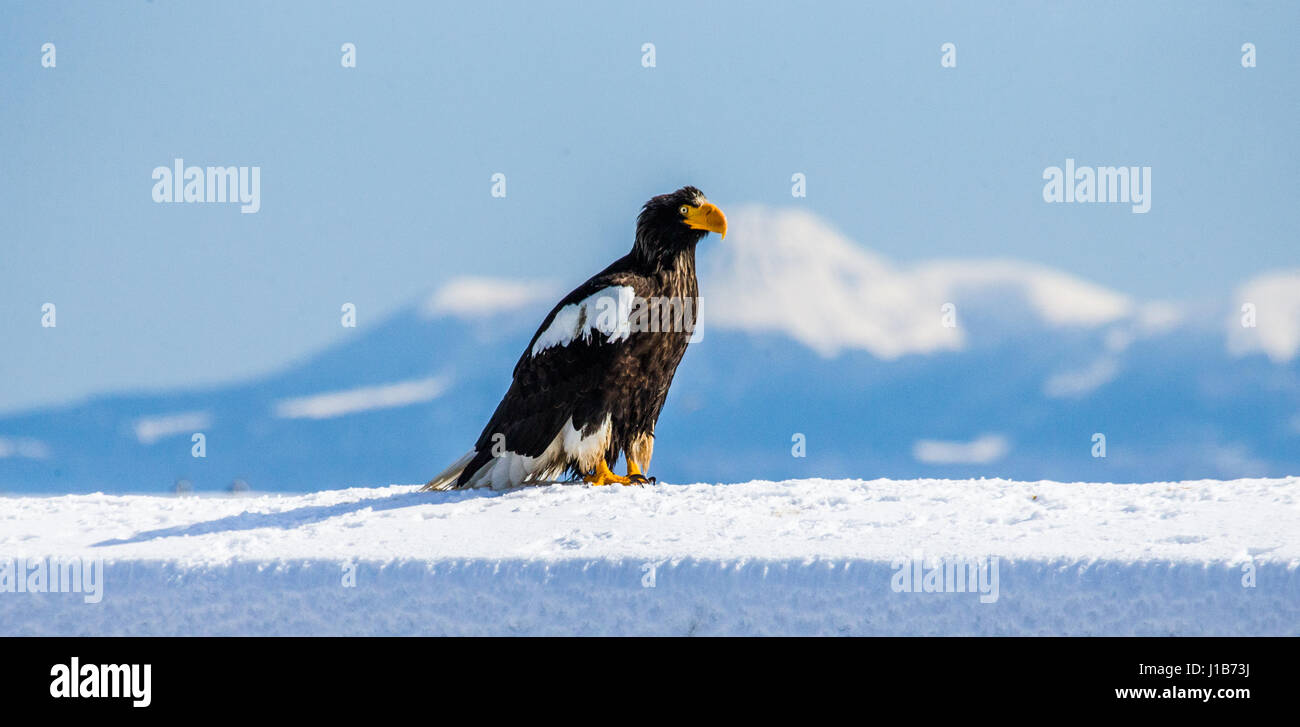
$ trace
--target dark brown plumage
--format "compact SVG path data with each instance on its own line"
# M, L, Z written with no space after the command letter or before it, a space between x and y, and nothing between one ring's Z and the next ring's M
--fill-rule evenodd
M643 482L653 452L654 430L673 378L691 338L698 311L698 285L695 268L695 246L710 231L726 234L725 216L697 189L689 186L647 201L639 217L632 250L565 296L543 320L515 367L511 385L470 452L428 483L426 490L482 486L503 487L552 480L566 472L581 476L592 484ZM627 455L629 475L623 478L609 471L621 454Z

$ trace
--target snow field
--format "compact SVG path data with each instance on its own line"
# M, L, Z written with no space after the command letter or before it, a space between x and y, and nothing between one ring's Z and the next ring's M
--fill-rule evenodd
M1125 485L981 480L821 480L596 488L567 484L497 492L418 493L415 486L346 489L299 495L180 497L98 495L0 498L0 634L70 635L555 634L737 635L778 634L1299 634L1300 630L1300 478ZM78 592L18 592L44 564L76 560L91 574L102 562L97 603ZM48 576L34 590L55 591Z

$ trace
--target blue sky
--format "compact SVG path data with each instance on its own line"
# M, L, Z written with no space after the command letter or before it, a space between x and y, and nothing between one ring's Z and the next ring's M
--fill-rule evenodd
M7 5L0 23L0 339L0 412L67 401L96 392L215 383L267 372L353 334L339 325L340 304L355 302L363 327L460 274L541 277L573 285L627 250L636 211L646 198L691 182L722 206L747 202L809 208L873 251L902 262L941 257L1015 258L1050 265L1144 299L1196 300L1228 296L1237 284L1263 271L1300 266L1296 121L1300 114L1300 67L1292 35L1300 23L1298 4L1146 3L916 3L455 3L141 3ZM1042 200L1042 170L1071 157L1080 164L1152 166L1153 209L1137 216L1122 205L1047 205ZM198 165L258 165L262 171L262 210L243 216L234 205L155 205L150 171L179 157ZM58 305L58 328L40 328L40 309L46 301ZM940 68L940 45L957 44L957 68ZM807 199L789 196L794 171L808 177ZM1258 68L1241 68L1242 43L1258 46ZM492 173L507 174L508 197L490 197ZM357 44L357 68L340 67L342 43ZM41 67L41 45L56 43L57 68ZM656 68L640 65L645 42L656 44Z

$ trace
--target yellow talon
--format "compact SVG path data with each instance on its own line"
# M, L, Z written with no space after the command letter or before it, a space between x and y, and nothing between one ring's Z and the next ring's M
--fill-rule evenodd
M641 485L656 482L655 478L648 478L643 474L635 460L627 459L628 478L631 484Z
M610 471L604 459L600 459L594 473L583 477L585 482L594 486L604 486L613 483L628 485L633 483L630 478L619 476Z

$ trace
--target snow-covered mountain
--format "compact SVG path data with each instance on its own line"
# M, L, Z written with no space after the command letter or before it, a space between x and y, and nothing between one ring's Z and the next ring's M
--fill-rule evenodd
M652 474L671 481L804 477L970 477L1110 481L1279 476L1300 473L1300 272L1272 272L1243 284L1231 301L1139 301L1055 270L1016 261L946 260L903 266L870 253L808 212L751 207L732 211L729 238L701 248L702 331L679 370L659 428ZM256 490L300 490L421 481L466 450L496 404L534 328L566 285L463 277L379 324L349 331L343 342L262 380L199 390L97 397L81 404L0 418L0 489L12 492L163 492L184 478L199 492L225 489L238 478ZM203 433L204 457L194 457L194 433Z

